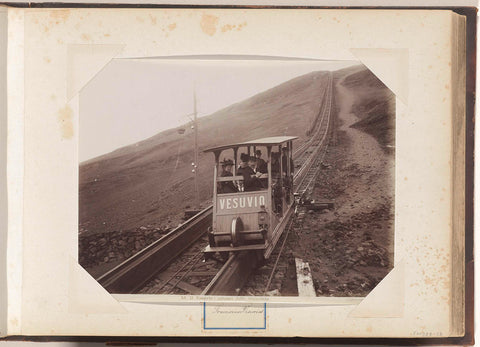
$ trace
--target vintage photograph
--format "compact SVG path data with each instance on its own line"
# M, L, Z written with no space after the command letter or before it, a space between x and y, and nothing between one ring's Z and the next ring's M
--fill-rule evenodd
M357 61L316 61L272 58L224 59L113 59L80 91L79 149L79 262L108 292L140 294L319 297L364 297L393 269L394 249L395 156L395 96L368 68Z

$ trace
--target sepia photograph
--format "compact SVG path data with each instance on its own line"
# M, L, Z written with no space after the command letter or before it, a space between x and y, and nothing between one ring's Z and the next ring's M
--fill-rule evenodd
M364 65L357 61L298 60L269 57L174 59L147 58L137 59L112 59L79 93L79 196L78 257L80 265L110 293L127 294L259 296L279 297L365 297L393 269L395 229L395 95Z

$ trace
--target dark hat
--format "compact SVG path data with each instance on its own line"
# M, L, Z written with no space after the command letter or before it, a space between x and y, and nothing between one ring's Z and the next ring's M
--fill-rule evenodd
M222 161L221 164L223 166L227 166L232 165L234 164L232 160L228 159L224 159L223 163Z
M249 155L245 153L242 153L240 156L240 160L243 162L247 162L249 159Z
M261 151L262 150L257 149L255 152L255 154L260 155L262 154Z

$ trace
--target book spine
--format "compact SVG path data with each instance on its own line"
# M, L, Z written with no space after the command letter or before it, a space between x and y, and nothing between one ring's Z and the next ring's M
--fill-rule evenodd
M8 209L7 186L7 94L6 90L7 78L7 45L8 23L8 15L6 7L0 7L0 249L0 336L7 336L8 314L7 307L8 303L7 288L7 263L6 259L7 245L7 236L8 224L7 219Z
M465 331L465 249L465 176L466 106L466 26L465 17L452 13L452 57L451 61L452 67L451 72L452 84L452 136L453 142L452 159L452 190L452 263L451 320L451 336L463 336Z

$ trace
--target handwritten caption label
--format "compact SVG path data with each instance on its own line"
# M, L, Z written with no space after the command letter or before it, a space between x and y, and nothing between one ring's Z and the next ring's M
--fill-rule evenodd
M204 302L204 329L266 329L266 305L262 303L217 303Z

